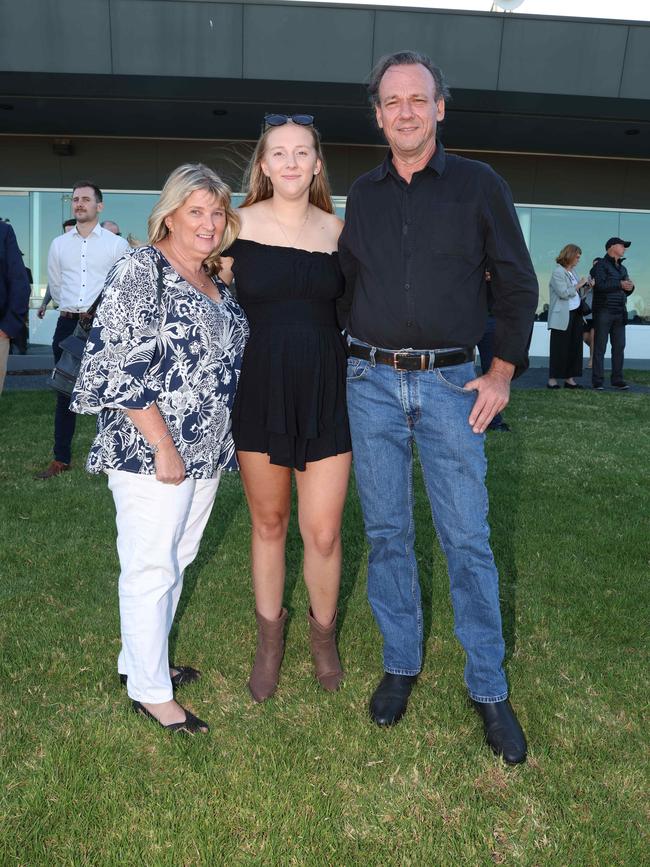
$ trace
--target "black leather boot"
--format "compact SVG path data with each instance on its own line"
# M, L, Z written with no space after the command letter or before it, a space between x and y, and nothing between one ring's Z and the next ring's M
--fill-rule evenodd
M417 675L401 675L385 673L381 681L372 696L369 707L370 715L374 722L382 726L389 726L398 722L405 713L411 691L417 679Z
M527 747L525 735L510 704L509 699L504 701L483 703L472 700L472 704L483 720L485 736L487 743L496 754L502 756L505 762L509 764L518 764L526 761Z

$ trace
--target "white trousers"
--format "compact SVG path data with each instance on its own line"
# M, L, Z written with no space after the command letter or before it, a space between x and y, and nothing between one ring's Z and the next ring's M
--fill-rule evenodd
M168 639L182 589L184 569L195 559L203 532L211 512L219 483L220 474L209 480L186 479L178 486L161 483L153 476L109 469L108 482L116 506L117 547L120 564L119 595L122 647L118 662L118 672L128 675L128 696L141 702L160 703L172 699L173 694L169 671Z

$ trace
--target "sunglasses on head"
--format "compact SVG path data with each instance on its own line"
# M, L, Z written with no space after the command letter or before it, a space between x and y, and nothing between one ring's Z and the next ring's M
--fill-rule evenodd
M289 122L292 122L298 125L306 126L313 125L315 116L307 114L297 114L289 115L272 113L264 116L264 128L281 126Z

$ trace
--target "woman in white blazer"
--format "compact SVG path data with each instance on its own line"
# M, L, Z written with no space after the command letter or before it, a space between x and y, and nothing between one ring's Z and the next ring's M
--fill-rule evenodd
M548 328L551 332L550 339L550 347L548 388L559 389L558 379L564 379L564 388L575 389L583 388L573 378L582 376L582 345L583 319L579 309L584 287L589 287L590 281L588 277L579 277L573 272L581 257L581 248L573 244L566 244L556 258L557 265L552 274L549 285L549 299Z

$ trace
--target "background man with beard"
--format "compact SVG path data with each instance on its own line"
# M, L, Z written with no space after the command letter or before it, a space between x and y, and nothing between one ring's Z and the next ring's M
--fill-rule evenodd
M77 225L68 232L54 239L48 253L48 283L52 298L59 308L59 316L53 339L52 348L56 364L61 355L60 342L73 333L79 320L85 317L102 290L107 275L113 264L130 249L126 240L101 227L97 218L103 207L103 196L99 187L92 182L83 180L73 185L72 202L72 213ZM71 447L77 416L69 410L69 396L58 393L56 400L53 459L44 471L34 478L47 480L69 469L71 461Z

